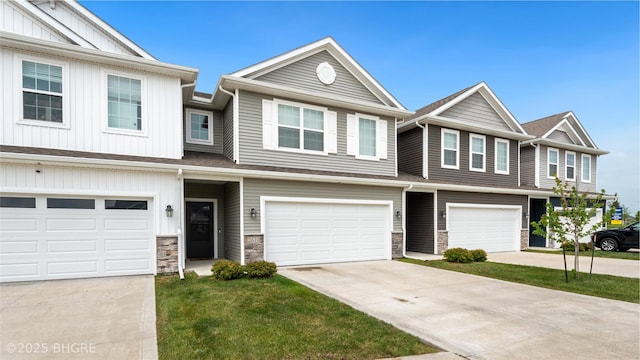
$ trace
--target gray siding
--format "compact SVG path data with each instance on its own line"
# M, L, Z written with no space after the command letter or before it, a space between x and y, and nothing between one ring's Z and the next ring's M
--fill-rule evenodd
M228 183L224 185L225 194L224 223L224 247L225 251L223 255L227 259L237 261L241 261L241 242L242 241L240 234L240 187L239 183Z
M217 237L218 247L217 252L220 257L224 257L225 229L225 196L224 185L212 184L201 182L190 182L186 181L185 183L184 194L185 198L192 198L213 199L217 199L217 223L218 229L214 229L214 232L217 232ZM223 231L218 231L219 229Z
M582 152L575 152L576 156L576 166L575 171L578 184L578 190L586 192L599 192L600 190L597 186L597 155L591 155L591 183L584 183L581 181L582 171ZM555 178L548 178L548 160L547 153L548 147L541 145L540 148L540 188L545 189L552 189L555 185ZM565 150L556 148L559 150L559 180L566 181L565 158ZM575 184L576 183L570 180L569 185Z
M414 251L424 253L434 253L434 197L432 193L424 193L408 192L406 199L406 237L407 251Z
M528 228L528 222L526 215L528 212L528 197L524 195L495 194L491 193L477 193L446 191L437 191L437 201L438 205L436 210L439 215L442 210L446 211L446 203L453 203L477 204L498 205L515 205L522 206L523 217L522 218L522 225L524 229ZM446 230L446 219L444 219L440 216L438 216L438 230Z
M401 172L407 173L419 176L423 176L423 129L419 128L415 128L413 129L398 135L398 141L397 145L398 149L398 170Z
M188 151L195 151L220 154L223 153L223 126L222 113L218 111L212 111L212 117L209 126L213 126L213 145L192 144L187 142L187 120L187 107L184 108L183 135L184 149ZM212 110L200 109L189 107L189 109L193 109L206 111L210 111Z
M337 113L337 154L330 154L326 156L275 150L264 150L262 134L262 102L263 96L253 93L241 92L239 97L240 105L239 115L240 127L240 164L246 164L284 167L328 171L394 176L396 171L394 146L395 126L395 120L391 118L381 118L387 121L387 158L376 161L358 159L346 154L346 119L347 111L343 109L329 108ZM272 100L271 96L267 99Z
M244 193L245 235L260 234L260 212L256 218L250 218L249 209L254 208L259 211L260 207L260 196L304 197L310 198L377 200L393 201L393 211L400 210L402 206L402 189L400 188L326 183L270 180L262 179L250 179L244 178ZM393 216L393 232L399 232L402 228L400 219Z
M557 130L553 131L550 135L549 133L548 139L556 141L567 144L574 145L575 143L569 136L565 131Z
M520 148L521 160L521 186L535 186L535 148L530 146Z
M509 127L499 115L495 111L484 98L481 94L475 93L466 99L455 105L449 109L443 112L440 116L456 119L469 121L477 126L482 126L493 129L511 131Z
M486 172L469 171L469 132L465 131L459 131L460 152L459 157L459 169L449 169L441 167L441 127L432 125L429 125L428 144L429 148L428 152L429 156L428 163L428 179L435 181L444 182L456 184L486 186L494 186L518 188L518 158L519 144L517 140L510 140L509 153L509 174L497 174L494 172L495 168L495 137L486 135Z
M316 54L295 62L256 78L258 80L300 89L304 90L331 94L342 97L382 104L382 102L371 93L366 87L338 62L326 50ZM327 62L335 69L336 77L334 83L330 85L326 85L319 81L316 74L316 67L323 62Z
M223 113L223 154L228 158L233 160L234 155L233 138L234 131L233 124L233 103L231 100L227 105Z

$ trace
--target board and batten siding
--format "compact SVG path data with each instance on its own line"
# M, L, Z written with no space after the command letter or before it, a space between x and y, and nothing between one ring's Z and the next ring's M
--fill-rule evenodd
M12 1L0 1L0 15L0 30L12 33L20 34L26 36L39 39L61 43L69 44L68 40L56 33L56 31L42 24L41 21L36 19L28 14L17 5L12 3ZM5 86L3 82L3 87Z
M225 214L225 190L224 185L213 184L204 182L191 182L185 181L184 188L184 195L185 199L217 199L217 207L215 216L217 220L218 228L213 230L215 235L217 238L217 253L219 257L224 257L224 248L225 228L224 224ZM186 200L189 201L198 201L196 200Z
M255 79L258 80L304 90L335 95L346 98L382 104L382 102L376 97L357 79L332 56L326 51L322 51L318 53L260 76ZM328 85L323 84L318 78L316 73L316 69L319 64L324 62L329 63L334 69L336 73L336 79L332 84Z
M222 112L214 110L199 109L194 107L185 107L184 111L183 132L184 150L221 154L223 153L223 133L224 135L223 126L223 116ZM212 132L213 134L213 145L197 144L187 142L188 135L188 128L187 124L190 120L187 115L188 109L199 110L208 112L212 112L212 119L210 119L209 126L213 126Z
M477 92L448 109L439 115L439 116L460 120L468 121L475 125L497 130L508 131L513 131L490 105L482 95Z
M114 198L144 198L143 194L151 194L156 196L153 211L155 215L156 234L176 234L180 224L181 202L179 184L176 180L176 172L143 171L137 170L118 170L102 168L74 167L68 167L48 165L32 165L9 163L1 163L0 168L0 187L4 194L18 191L35 195L42 194L54 194L63 195L67 194L71 197L114 196ZM164 207L170 203L175 209L174 217L165 217Z
M223 112L223 154L228 158L232 160L234 159L234 139L233 116L233 101L230 101L225 108Z
M398 159L398 171L419 176L423 176L423 146L424 132L422 128L415 128L398 135L397 143Z
M509 174L495 174L495 136L486 135L486 155L485 172L469 171L469 164L470 159L469 148L469 132L465 131L459 131L459 169L450 169L441 167L441 126L429 125L428 132L428 151L429 155L428 162L429 166L428 173L428 179L438 182L443 182L455 184L459 184L483 186L494 186L514 188L518 188L518 161L519 141L511 139L504 139L509 141Z
M262 99L274 100L272 97L266 97L255 93L241 92L239 96L240 105L239 124L240 137L239 152L240 163L246 165L258 165L305 169L327 171L391 176L395 176L396 168L395 164L394 137L396 133L395 119L382 117L387 123L387 159L373 160L357 159L351 155L347 155L347 113L353 113L344 109L330 108L328 110L337 112L337 154L320 155L278 150L263 150L262 121ZM282 99L284 100L295 101L294 99Z
M242 257L241 254L241 241L240 216L240 183L225 183L224 188L225 205L224 208L224 254L223 252L224 258L231 260L240 262Z
M535 169L536 165L535 160L535 154L536 150L533 146L520 147L521 165L521 170L520 174L521 178L521 186L535 186Z
M599 192L600 190L597 186L597 155L591 155L591 183L585 183L581 181L582 171L582 152L575 152L576 156L575 176L576 180L574 181L569 181L570 186L573 184L578 183L578 190L586 192ZM548 177L548 146L540 145L540 188L545 189L552 189L555 185L555 178L551 177ZM563 181L566 181L566 154L566 150L555 147L551 147L558 150L559 152L558 178Z
M100 29L94 26L68 6L63 1L57 1L56 5L53 9L48 2L42 2L36 5L39 9L46 13L83 38L101 50L114 53L130 55L135 55L119 42Z
M450 191L437 191L437 213L440 214L440 211L446 211L446 203L453 203L474 204L485 205L514 205L522 207L522 225L523 229L528 229L529 222L526 216L528 213L528 196L524 195L512 195L506 194L484 193L460 192ZM438 230L446 230L446 218L438 217Z
M178 159L182 157L182 105L180 79L153 73L140 72L124 68L108 67L99 64L31 53L24 53L3 47L0 54L2 66L1 73L2 83L2 127L1 142L5 145L36 147L113 154L170 158ZM21 78L21 56L28 56L27 59L40 62L54 61L67 64L65 76L68 80L68 89L63 89L63 96L67 98L69 106L62 109L68 118L68 128L46 126L46 121L42 126L23 123L19 123L22 103ZM143 134L127 134L104 131L107 126L106 75L109 71L120 76L143 77L143 117L142 122Z
M288 181L244 178L244 192L245 235L260 234L260 217L264 215L259 213L257 217L251 218L249 214L249 209L254 208L260 212L260 196L270 196L300 198L339 199L393 201L393 212L402 208L402 188L357 185L298 181ZM401 220L393 215L393 232L399 232L402 228Z
M430 193L408 192L406 195L406 237L407 251L412 251L424 253L434 253L434 194Z

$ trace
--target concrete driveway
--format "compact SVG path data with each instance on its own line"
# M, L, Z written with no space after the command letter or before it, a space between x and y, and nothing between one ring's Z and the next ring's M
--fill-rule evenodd
M0 359L157 359L155 296L154 277L150 275L118 277L0 284Z
M551 290L393 261L372 261L366 262L279 268L279 273L391 324L445 350L470 359L637 359L640 355L640 305Z

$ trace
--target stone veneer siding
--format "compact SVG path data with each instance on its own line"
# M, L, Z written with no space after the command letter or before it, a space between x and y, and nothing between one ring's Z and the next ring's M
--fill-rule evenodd
M443 254L448 248L448 231L444 230L440 230L438 231L437 240L437 254Z
M523 250L528 249L529 245L529 230L527 229L521 229L520 244L520 249Z
M178 256L178 240L177 236L158 236L157 239L157 273L160 274L174 273L178 272L178 265L179 261Z
M244 249L245 263L257 261L264 260L264 235L246 235L244 239Z
M393 259L402 258L403 256L403 233L399 232L401 233L392 233L392 257Z

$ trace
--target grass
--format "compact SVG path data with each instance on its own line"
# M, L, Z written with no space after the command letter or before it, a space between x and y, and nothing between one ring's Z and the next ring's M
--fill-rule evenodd
M177 276L157 276L156 282L157 328L159 359L371 359L403 356L436 352L440 350L420 342L418 338L405 333L390 325L278 275L268 279L242 279L230 281L217 281L208 276L200 278L193 274L187 274L182 282Z
M600 250L596 250L593 257L606 258L624 259L633 260L640 260L640 252L607 252ZM555 254L562 255L562 249L554 250L543 250L527 249L526 252L540 253L549 254ZM590 250L588 251L581 251L578 256L587 256L591 258L592 254ZM567 255L574 255L573 251L567 253Z
M443 260L426 261L410 259L401 259L405 262L447 270L455 271L540 287L581 294L635 303L640 303L640 283L638 279L597 274L579 273L578 279L573 279L573 274L569 273L569 283L565 282L564 270L551 269L547 268L488 262L477 262L465 264L447 262Z

